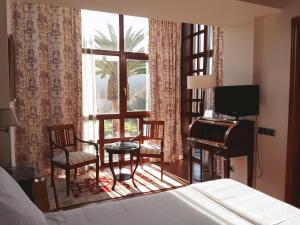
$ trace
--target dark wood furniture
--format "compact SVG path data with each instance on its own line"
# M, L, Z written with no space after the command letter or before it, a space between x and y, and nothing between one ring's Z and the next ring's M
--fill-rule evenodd
M150 112L129 112L131 113L122 114L124 113L116 114L100 114L95 116L91 115L90 114L89 119L90 121L94 121L96 120L99 126L99 138L97 141L99 148L100 164L103 169L109 166L108 157L105 151L104 147L105 145L114 143L120 141L130 141L132 138L132 136L126 136L125 127L125 123L126 119L131 118L136 118L137 120L138 127L142 122L143 118L146 118L150 116ZM107 121L114 121L118 124L117 129L118 127L118 137L112 136L114 137L106 137L107 129L108 129L105 125L106 120ZM122 159L124 163L130 163L130 161L126 159Z
M50 209L50 203L48 198L47 187L47 179L45 178L38 178L34 183L32 187L33 194L35 202L34 202L37 207L43 212L48 212Z
M70 171L74 168L74 179L76 179L77 172L77 168L94 163L96 164L96 181L98 185L99 179L99 163L98 144L91 142L82 140L77 137L75 133L74 124L69 124L67 125L49 126L48 129L49 139L50 145L50 149L51 175L51 186L55 185L54 184L54 166L64 169L66 172L66 184L67 194L69 197L70 184ZM96 155L79 151L78 150L78 142L82 144L86 144L91 145L95 147ZM63 151L63 153L56 155L53 153L57 150Z
M288 203L300 208L300 179L299 175L300 167L300 144L299 140L300 132L300 119L299 115L300 111L300 104L299 100L300 96L300 34L300 16L292 18L291 25L291 63L290 78L289 101L288 131L287 151L286 168L285 193L285 199Z
M181 60L181 115L182 126L183 146L183 152L185 157L188 156L189 150L187 140L188 135L189 131L189 125L196 119L204 115L204 89L187 89L187 76L194 75L202 75L209 74L210 69L209 65L211 65L209 62L213 55L213 47L209 43L213 36L211 31L212 27L207 25L193 24L182 23L182 27ZM200 48L201 45L204 48ZM198 163L201 161L197 161Z
M142 118L150 116L150 111L147 109L140 109L136 111L132 111L127 107L128 103L127 102L130 97L129 94L130 92L128 88L129 87L128 80L128 60L144 61L147 62L148 60L148 54L141 52L130 52L126 51L125 46L125 40L126 32L124 21L124 15L119 15L118 38L119 47L118 50L113 50L94 48L93 49L94 45L89 46L92 48L84 48L82 49L85 54L102 55L117 57L120 59L118 68L120 68L118 78L117 86L115 90L120 90L114 93L119 94L118 99L116 95L116 97L119 107L118 112L110 112L104 113L102 112L96 115L89 115L89 120L94 122L96 119L99 126L99 141L98 139L101 167L104 168L109 165L106 154L105 155L104 145L113 143L119 141L129 141L132 137L126 136L125 125L127 119L137 119L139 123ZM112 137L106 137L108 127L104 124L108 121L117 124L116 129L112 131L118 134Z
M224 163L224 177L229 179L230 175L230 158L235 157L243 156L247 156L247 168L248 172L247 177L247 184L252 187L253 171L253 162L254 140L254 122L249 120L233 121L224 120L216 119L209 119L199 118L191 124L188 138L189 146L193 148L199 148L210 152L212 158L214 154L215 154L223 157ZM191 184L192 182L193 165L192 160L192 151L190 151L190 182ZM213 160L210 161L213 163Z
M17 182L29 198L35 203L34 198L32 190L36 177L34 168L32 167L19 166L17 167L4 167L4 168Z
M134 181L134 175L139 163L140 149L140 145L136 143L130 142L117 142L110 145L106 145L104 148L107 152L109 155L109 165L114 179L112 189L113 190L115 189L116 181L118 180L120 181L125 180L132 179L133 184L136 188L136 185ZM122 159L121 155L125 155L126 154L130 154L131 162L131 174L123 173L122 172L122 163L121 161ZM114 153L118 155L119 173L119 174L114 173L113 157ZM134 170L132 172L132 168L133 158L135 155L136 157L136 165Z
M142 120L140 124L140 130L139 134L135 137L130 140L133 141L138 141L140 144L141 149L140 152L140 157L143 164L143 157L150 158L160 158L161 164L161 180L163 180L164 158L164 121L144 120Z

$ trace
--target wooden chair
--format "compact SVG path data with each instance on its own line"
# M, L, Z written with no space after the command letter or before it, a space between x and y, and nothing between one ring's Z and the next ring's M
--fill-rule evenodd
M51 186L55 185L54 184L54 166L64 169L66 172L66 184L67 194L69 197L70 183L70 170L74 169L74 179L76 179L77 172L77 168L94 163L96 164L96 181L98 185L99 179L99 160L98 145L92 142L84 141L78 138L75 133L74 125L70 124L67 125L49 126L48 131L50 144L51 164ZM96 155L80 151L78 151L78 142L94 146L96 151ZM60 150L65 152L57 155L54 155L54 150Z
M140 130L139 134L135 137L130 140L133 141L139 141L140 146L141 148L140 153L140 157L142 165L143 167L143 159L144 157L151 158L160 158L161 164L161 180L163 180L164 158L164 121L150 121L142 120L142 124L140 124ZM132 169L132 165L133 159L131 156L131 167Z

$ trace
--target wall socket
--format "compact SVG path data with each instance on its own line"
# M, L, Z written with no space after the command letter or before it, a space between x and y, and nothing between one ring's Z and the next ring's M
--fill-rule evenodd
M276 131L275 129L260 127L258 127L258 134L260 134L270 136L276 136Z

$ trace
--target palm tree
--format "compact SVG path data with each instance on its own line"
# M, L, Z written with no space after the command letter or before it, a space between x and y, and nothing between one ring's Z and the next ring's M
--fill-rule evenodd
M118 63L114 61L107 61L107 57L103 56L103 60L96 61L96 75L100 75L102 79L109 75L107 99L114 102L118 100ZM107 26L109 33L108 37L99 30L95 31L97 32L95 39L96 48L100 49L111 50L118 50L118 39L114 30L113 26L108 22ZM142 34L143 29L135 32L132 31L132 25L127 31L125 35L124 42L125 47L127 52L131 52L135 50L135 49L141 41L143 41L144 37L143 32ZM129 60L127 63L127 75L128 77L140 74L146 74L146 69L144 61L133 60ZM143 52L145 47L142 47L137 50L137 52ZM118 105L113 103L116 107Z
M112 112L116 112L118 109L118 66L118 62L114 61L108 61L104 55L103 60L96 61L96 75L98 75L102 78L109 76L107 92L107 99L112 102ZM96 31L95 42L97 48L107 50L118 50L118 39L113 27L109 22L107 26L109 33L108 37L99 30ZM133 32L131 27L127 31L124 38L124 45L127 52L133 52L139 44L143 41L144 37L143 32L142 34L143 29ZM140 74L146 74L146 67L144 61L132 60L128 60L127 63L127 75L128 77ZM118 131L118 124L113 121L112 130L113 134ZM144 47L142 47L137 50L139 52L144 52ZM127 94L129 91L129 86L127 86ZM127 96L129 99L129 94Z

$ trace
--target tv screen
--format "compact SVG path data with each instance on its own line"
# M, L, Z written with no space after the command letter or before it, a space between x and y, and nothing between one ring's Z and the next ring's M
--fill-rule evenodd
M215 112L218 114L222 114L236 117L254 115L259 115L259 85L242 85L240 86L224 86L215 88Z

